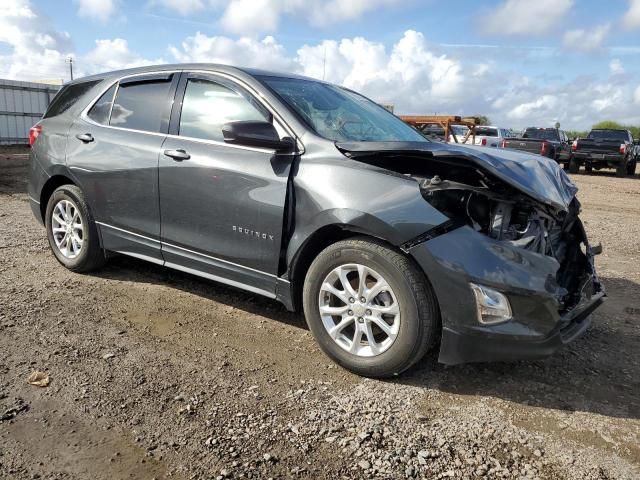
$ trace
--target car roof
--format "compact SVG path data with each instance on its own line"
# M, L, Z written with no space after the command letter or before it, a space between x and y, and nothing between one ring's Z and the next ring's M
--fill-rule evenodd
M204 63L182 63L178 64L168 64L152 65L127 69L106 72L79 78L70 83L78 83L86 81L110 78L116 78L130 75L157 72L172 70L198 70L225 73L237 76L247 76L252 77L265 76L311 80L316 82L327 83L319 80L292 73L271 71L259 69L239 67L224 64Z

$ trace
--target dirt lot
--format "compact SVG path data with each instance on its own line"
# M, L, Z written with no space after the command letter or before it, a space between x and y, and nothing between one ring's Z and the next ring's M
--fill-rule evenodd
M289 313L276 302L128 258L116 258L97 274L77 275L63 269L50 253L43 230L31 215L25 190L26 157L0 154L0 478L20 479L283 478L444 478L572 478L609 479L640 478L640 179L617 179L606 173L575 176L589 235L605 244L597 265L610 293L608 302L595 315L593 326L583 337L547 361L443 367L432 354L406 376L387 382L360 379L336 367L317 349L300 316ZM27 384L27 378L35 369L46 372L52 381L46 389Z

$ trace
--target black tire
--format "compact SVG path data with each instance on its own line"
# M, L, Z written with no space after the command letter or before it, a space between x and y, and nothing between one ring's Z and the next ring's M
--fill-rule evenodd
M579 173L580 166L580 162L575 158L572 157L569 162L569 169L568 167L569 173L570 173L574 174Z
M328 247L319 254L313 262L306 275L303 292L303 302L306 321L321 349L339 365L359 375L370 377L381 378L397 375L409 368L421 359L436 341L440 326L439 313L434 293L424 273L407 257L380 241L367 238L356 238L338 242ZM400 313L399 328L396 338L384 352L370 357L357 356L340 347L331 337L324 326L319 310L321 284L335 268L351 263L361 264L378 272L386 281L396 297Z
M585 166L584 168L586 173L592 173L593 169L594 168L590 165L585 164Z
M106 261L103 249L101 249L97 228L80 188L74 185L63 185L54 191L48 201L45 216L45 223L49 244L54 255L61 264L70 270L76 272L87 272L100 268ZM84 228L83 229L82 246L79 253L73 258L66 257L56 245L52 228L52 216L54 207L62 200L70 201L76 207Z
M627 161L621 161L616 167L616 177L624 177L627 175L628 163Z
M635 160L630 161L628 165L627 166L627 175L632 176L634 176L636 172L637 166L637 158L633 159Z

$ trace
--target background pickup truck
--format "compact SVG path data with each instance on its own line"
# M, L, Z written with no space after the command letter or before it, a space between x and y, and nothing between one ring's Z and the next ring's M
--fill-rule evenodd
M593 168L598 170L602 168L615 168L617 176L622 177L635 174L638 158L637 147L629 130L595 129L590 132L587 138L575 140L572 145L572 152L569 167L570 173L577 173L581 165L585 166L585 172L591 172Z
M567 136L564 131L554 128L536 128L532 127L526 129L522 134L522 136L517 138L507 138L503 140L500 146L506 148L525 151L531 153L538 154L556 160L559 164L568 163L571 155L571 147Z

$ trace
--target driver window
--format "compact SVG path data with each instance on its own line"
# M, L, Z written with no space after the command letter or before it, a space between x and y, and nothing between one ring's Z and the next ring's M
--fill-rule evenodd
M201 79L189 79L186 88L179 125L179 135L189 137L223 142L222 127L225 123L237 121L262 121L273 122L270 113L248 95L243 95L227 87L213 81Z

